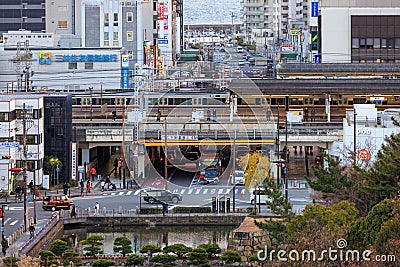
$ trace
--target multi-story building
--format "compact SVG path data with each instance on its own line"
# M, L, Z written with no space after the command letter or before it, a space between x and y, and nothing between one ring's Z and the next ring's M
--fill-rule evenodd
M0 3L0 35L8 31L16 31L21 29L30 30L34 32L41 32L46 30L46 16L45 12L46 4L45 5L46 0L26 0L22 1L10 0L2 0Z
M256 38L261 37L270 36L273 30L272 20L273 22L272 13L272 7L270 4L271 0L242 0L241 2L243 15L242 20L242 25L241 30L244 31L245 36L244 37L245 41L249 43L256 43Z
M320 17L319 32L321 61L328 63L355 63L374 62L376 63L399 62L400 58L400 35L397 29L400 27L400 5L399 1L353 1L319 0L320 12Z

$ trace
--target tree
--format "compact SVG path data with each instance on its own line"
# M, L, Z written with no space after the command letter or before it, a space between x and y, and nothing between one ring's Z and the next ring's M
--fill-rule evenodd
M111 260L107 259L100 259L93 261L92 266L95 267L103 267L114 266L115 264L115 262Z
M266 195L267 195L269 200L267 200L266 204L267 206L274 214L286 217L293 216L293 213L291 212L292 208L292 204L285 198L281 189L271 178L267 178L265 181L265 186L264 190Z
M4 264L5 267L16 267L17 265L17 261L18 263L19 259L13 256L9 257L7 257L2 260Z
M72 250L65 250L63 254L62 255L63 261L63 265L65 266L69 266L71 261L72 262L73 262L75 266L81 266L82 262L80 258L79 257L79 253Z
M129 266L131 266L142 265L144 261L144 258L140 256L135 254L132 254L127 257L126 264L124 265Z
M158 263L163 265L161 266L171 266L175 265L176 257L172 255L164 254L160 254L155 256L150 259L150 262L153 262Z
M113 247L114 252L120 252L124 256L127 254L132 252L131 244L132 244L131 240L124 236L120 236L122 237L117 237L114 241L114 249Z
M171 245L164 247L163 252L166 253L174 253L178 258L182 258L183 256L193 250L191 249L193 248L188 247L183 244L175 244Z
M99 235L91 235L85 240L81 241L82 245L86 246L82 249L85 251L86 251L86 255L93 256L94 256L97 254L103 254L103 252L100 247L104 244L103 243L102 241L105 239L101 236Z
M150 253L150 257L152 257L153 254L159 252L161 252L161 247L155 245L149 244L147 244L143 246L140 250L141 253Z
M385 142L382 146L377 155L377 159L372 168L366 170L355 167L362 175L365 180L365 182L360 185L360 190L368 197L367 200L369 211L374 205L387 198L392 198L396 197L399 187L400 165L400 134L393 134L389 137L385 137Z
M51 251L47 250L43 250L39 252L40 260L40 266L48 267L54 264L57 264L57 262L55 259L56 255Z
M44 173L50 175L50 180L53 181L56 176L55 171L57 167L59 168L59 172L61 171L62 167L63 166L61 160L54 156L45 156L43 165Z
M381 229L381 227L384 223L389 221L394 218L394 213L396 202L392 200L387 199L374 206L367 216L359 219L352 225L349 231L349 236L348 238L351 246L357 248L366 248L370 245L374 243L377 236Z
M245 188L247 189L250 187L256 187L262 184L262 183L269 175L270 164L269 159L267 156L262 155L260 151L255 151L239 158L239 164L243 167L245 174Z
M203 249L207 252L209 258L211 258L217 254L219 254L221 253L221 249L218 244L201 244L197 247Z
M241 257L238 253L238 252L231 250L226 250L228 251L223 252L221 256L221 259L225 264L229 265L236 262L241 262Z
M192 250L192 251L188 253L188 265L202 266L207 267L205 266L210 266L209 263L208 258L208 254L205 249L199 247Z
M50 246L49 249L51 251L57 256L61 256L68 248L67 242L63 241L59 239L57 239L53 241Z
M22 255L18 261L16 265L16 266L21 267L39 267L41 266L41 262L39 258L26 255ZM52 264L58 263L54 260L53 259Z

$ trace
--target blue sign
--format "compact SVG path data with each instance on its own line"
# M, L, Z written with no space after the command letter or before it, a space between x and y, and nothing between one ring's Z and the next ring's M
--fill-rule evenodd
M58 173L60 169L59 169L58 165L55 170L57 173Z
M58 62L117 62L118 60L117 54L57 54L59 55L55 55L56 59L55 61Z
M318 2L312 2L311 5L311 9L312 13L311 11L312 15L310 16L314 17L318 17Z
M0 147L11 148L18 148L19 146L19 142L1 142L0 145Z
M129 69L125 68L122 68L121 71L121 77L122 75L121 84L121 88L124 89L128 89L129 87Z
M159 39L158 42L158 44L168 44L168 39Z

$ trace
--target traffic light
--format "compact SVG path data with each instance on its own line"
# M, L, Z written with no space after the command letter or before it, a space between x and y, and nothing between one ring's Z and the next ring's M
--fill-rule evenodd
M112 112L112 117L115 122L117 115L117 114L115 110L113 111Z
M0 218L3 218L3 207L0 207Z

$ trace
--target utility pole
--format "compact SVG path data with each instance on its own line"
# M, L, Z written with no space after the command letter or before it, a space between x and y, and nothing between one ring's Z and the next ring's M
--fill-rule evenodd
M279 106L279 102L278 102L277 119L277 136L276 143L277 155L278 161L280 158L280 136L279 132L280 124L280 117ZM277 185L281 184L280 183L280 165L277 169Z
M235 198L236 184L235 174L236 168L236 129L234 132L233 154L233 173L232 177L233 187L233 212L235 212L235 204L236 196Z
M354 141L353 147L354 159L354 163L356 163L357 155L357 147L356 143L357 139L356 135L357 135L356 118L357 115L355 107L354 106L353 113L353 122L354 136L353 136L354 138L353 143Z
M27 104L23 103L22 117L23 123L23 158L24 156L23 163L23 179L24 209L24 230L26 233L27 229L27 198L26 194L27 188L27 114L26 105Z
M167 164L168 159L167 154L167 117L165 117L164 120L164 158L164 169L165 187L166 192L169 189L168 188L168 168ZM167 205L167 196L168 194L166 193L165 196L165 202Z

